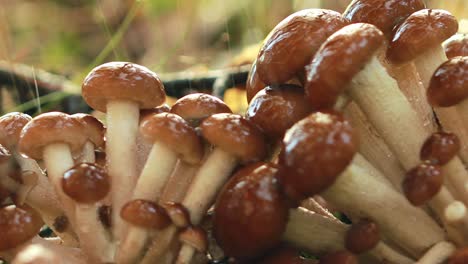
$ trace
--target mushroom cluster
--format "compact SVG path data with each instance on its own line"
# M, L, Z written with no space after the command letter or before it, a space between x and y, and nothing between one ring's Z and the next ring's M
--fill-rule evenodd
M23 113L10 113L0 117L0 259L17 264L34 263L173 263L182 264L224 261L228 263L382 263L405 264L468 263L468 37L457 33L457 19L445 10L426 9L423 0L353 0L343 14L324 9L307 9L292 14L279 23L269 34L252 65L245 89L249 105L245 115L234 114L222 100L208 94L196 93L182 97L170 107L164 104L166 97L162 82L154 72L142 66L126 62L111 62L98 66L89 73L82 84L82 96L92 109L107 114L102 122L90 114L43 113L33 118Z

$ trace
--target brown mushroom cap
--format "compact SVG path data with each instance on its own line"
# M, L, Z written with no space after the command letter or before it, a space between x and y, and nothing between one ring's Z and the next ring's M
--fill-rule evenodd
M187 227L191 225L190 216L189 212L186 207L179 203L171 202L166 202L163 206L171 220L177 227L183 228Z
M359 263L357 257L349 252L345 251L340 251L336 252L330 253L320 258L319 264L357 264Z
M339 175L351 162L358 147L357 137L349 121L344 118L342 114L330 112L316 112L295 124L285 135L282 145L282 149L279 156L279 172L285 191L290 198L299 200L320 193L331 185Z
M0 251L11 249L16 247L26 242L36 236L43 224L42 220L39 215L35 211L28 207L17 207L12 205L0 208Z
M257 72L256 59L252 64L251 68L248 75L246 83L246 92L247 102L249 103L256 94L267 86L259 77Z
M27 123L22 130L18 144L18 151L23 154L33 159L42 160L42 151L45 146L55 143L64 143L68 144L73 152L81 151L82 147L87 139L83 131L84 129L82 124L67 114L59 112L49 112L37 116Z
M372 24L379 28L384 34L388 36L392 34L393 28L405 20L408 16L417 11L425 8L425 3L421 0L353 0L348 6L346 10L344 11L343 16L353 23L359 23L359 22Z
M259 256L267 250L277 245L281 240L282 235L285 229L288 215L288 207L281 191L280 186L276 178L277 169L270 164L264 163L256 163L239 169L223 188L216 201L213 221L214 229L214 236L221 247L228 256L239 258L253 258Z
M10 148L16 145L19 139L21 131L26 124L32 119L29 115L23 113L17 112L11 112L0 117L0 144Z
M110 189L110 180L108 175L104 169L94 164L88 163L80 163L65 172L62 181L62 187L65 194L66 194L78 203L87 204L91 204L99 201L105 198Z
M246 112L246 118L251 121L260 128L265 135L272 139L282 138L287 129L288 129L296 122L310 114L312 110L308 102L305 98L303 88L295 85L286 84L272 87L268 87L259 92L252 100Z
M349 25L339 30L329 37L317 52L314 58L307 67L307 81L305 87L305 91L310 103L316 109L332 108L338 97L343 91L347 85L359 71L363 69L370 59L375 55L377 51L384 44L384 37L381 31L376 27L370 24L358 23Z
M148 109L141 109L140 112L140 120L142 120L147 116L148 116L161 113L170 112L171 109L169 105L168 104L164 104L154 108Z
M446 54L449 59L454 57L461 56L468 56L468 35L466 34L456 34L450 38L443 43L444 48Z
M305 9L292 14L279 23L272 31L267 38L258 54L256 68L258 75L263 82L268 85L285 83L294 77L298 72L302 71L304 67L310 60L323 42L333 33L347 24L347 20L342 17L339 13L334 11L321 9Z
M447 163L456 156L460 149L460 140L455 134L447 132L438 132L432 134L424 143L422 147L420 152L420 156L421 160L434 164L439 165L443 165Z
M468 263L468 247L465 247L458 249L449 259L447 263L448 264L463 264Z
M223 101L216 97L208 94L202 93L194 93L185 96L177 100L171 109L171 113L177 114L187 121L197 127L201 121L206 118L214 114L223 113L232 113L231 109L226 105Z
M215 114L203 121L200 126L204 138L212 145L219 147L225 151L237 156L242 162L258 161L262 159L266 156L266 145L264 137L257 127L254 126L251 122L239 115L222 113L224 114Z
M77 113L70 116L78 120L83 125L84 129L85 132L89 140L94 144L96 148L101 149L103 149L105 144L104 136L105 134L105 128L103 123L92 115L80 113Z
M106 112L106 106L108 101L115 100L121 100L130 101L138 103L140 108L144 109L153 108L162 104L165 100L165 95L163 83L155 73L143 66L127 62L109 62L96 67L88 75L85 79L82 86L82 96L89 106L98 111Z
M408 171L402 183L402 188L404 193L406 197L413 205L418 206L422 205L431 199L435 195L438 193L443 183L443 177L441 169L438 165L434 165L426 163L423 163Z
M190 125L181 117L175 114L169 113L160 113L162 114L157 114L146 117L140 124L140 133L147 141L152 142L160 141L175 152L179 153L186 162L193 164L199 163L203 157L203 147L201 139Z
M377 224L367 219L363 219L358 222L352 225L348 231L345 238L345 243L346 249L356 254L360 254L370 250L374 248L378 244L380 240L380 234L379 229Z
M402 63L413 60L419 55L423 53L427 50L433 47L439 46L447 39L456 33L458 29L458 23L455 17L451 15L448 11L436 9L423 9L412 14L398 27L391 42L390 43L387 52L387 56L390 61L394 63Z
M428 101L431 105L437 107L447 107L455 105L466 99L468 96L468 57L456 57L450 59L442 64L435 72L432 77L427 92Z
M136 199L138 200L133 200L124 205L122 209L120 214L123 219L128 222L136 226L144 228L153 229L162 229L170 225L171 221L164 208L153 202L148 200Z
M205 230L199 227L189 227L182 231L182 232L179 236L179 240L184 243L194 248L199 252L203 253L207 251L208 247L208 237Z

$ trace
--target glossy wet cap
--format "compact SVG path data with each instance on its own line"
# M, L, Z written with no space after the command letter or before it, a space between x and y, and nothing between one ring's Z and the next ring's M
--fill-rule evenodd
M79 121L85 127L84 131L86 134L88 138L88 140L92 142L95 146L95 148L102 149L104 149L105 143L104 137L105 135L105 127L103 123L92 115L80 113L76 113L78 114L73 114L72 117Z
M203 157L203 148L202 141L193 128L181 117L175 114L169 113L162 113L149 116L140 122L140 132L144 139L151 143L158 141L163 143L181 156L182 159L187 162L193 164L199 163Z
M460 149L460 140L455 134L447 132L436 132L431 135L424 143L421 149L420 153L420 157L422 161L428 162L432 164L439 165L444 165L456 156Z
M256 94L267 86L259 77L258 75L256 63L256 59L252 64L251 68L248 75L246 83L246 92L247 102L249 103Z
M449 59L454 57L461 56L468 56L468 35L466 34L456 34L447 40L443 43L444 49L446 54Z
M203 121L200 126L202 134L209 143L229 153L238 157L243 162L249 162L262 160L266 155L266 146L264 136L256 126L242 116L233 114L215 114Z
M357 257L351 253L346 251L337 251L339 252L335 252L329 253L324 256L320 258L319 264L357 264L359 263Z
M361 23L357 23L344 27L330 36L317 52L314 58L307 67L307 79L305 87L305 91L308 99L312 106L316 109L332 108L338 97L344 90L356 74L361 71L370 60L382 46L384 42L384 37L381 31L373 25Z
M368 23L377 26L386 36L391 36L393 28L404 21L408 16L417 11L425 8L425 4L423 0L353 0L348 6L343 15L346 18L353 23Z
M218 243L228 256L244 259L248 259L256 257L264 253L269 249L277 245L281 240L282 235L285 229L288 215L288 207L276 176L277 169L272 164L266 163L256 163L245 167L236 172L223 188L216 201L213 221L214 227L214 235Z
M136 226L144 228L153 229L162 229L170 225L171 221L164 208L153 202L147 200L137 199L138 200L133 200L124 205L121 211L121 217L126 221Z
M416 206L420 206L424 204L434 197L439 191L442 186L443 182L443 176L441 168L437 165L433 165L428 163L422 163L417 166L406 173L406 175L402 183L402 188L404 193L406 197L412 204Z
M447 263L448 264L464 264L468 263L468 247L465 247L458 249L449 259Z
M11 148L16 145L19 139L21 132L22 128L33 118L26 114L18 112L11 112L0 117L0 143L6 147Z
M102 112L106 112L106 106L108 101L117 100L123 100L138 103L139 107L143 109L153 108L162 104L165 100L165 95L163 83L155 73L143 66L128 62L109 62L96 67L88 74L83 83L82 88L82 95L87 104L94 109Z
M358 147L357 137L349 121L344 118L342 114L335 112L316 112L303 119L294 125L285 135L282 145L282 149L279 156L279 175L288 196L293 199L298 200L320 193L330 186L340 174L351 162Z
M187 227L191 225L190 216L189 212L186 207L179 203L173 202L168 202L161 206L163 206L171 220L177 227L183 228Z
M108 175L102 167L91 163L80 163L65 172L62 181L62 186L64 193L77 202L85 204L91 204L99 201L105 198L109 192L110 188L110 180Z
M454 57L440 65L433 75L431 79L427 93L428 100L431 105L437 107L447 107L455 105L465 100L468 96L468 57Z
M272 87L268 87L259 92L252 100L249 105L245 117L259 127L265 135L272 139L277 139L282 138L287 129L288 129L295 123L310 114L312 110L304 95L303 88L295 85L286 84Z
M345 244L346 248L351 252L356 254L360 254L370 250L374 248L378 244L380 240L380 234L378 226L376 223L367 219L363 219L358 222L353 224L347 232L345 239Z
M199 227L189 227L182 231L182 232L179 236L179 240L184 243L194 248L199 252L205 253L207 251L208 247L208 238L205 230Z
M307 259L301 256L301 252L299 250L288 247L282 247L279 249L271 250L269 255L259 261L259 264L313 264L317 263L316 261L311 259Z
M389 45L387 52L387 56L390 61L394 63L403 63L413 60L418 56L431 48L439 46L447 39L456 33L458 29L458 23L455 17L451 15L448 11L436 9L423 9L412 14L398 27Z
M48 145L55 143L64 143L68 144L73 152L81 151L82 148L87 139L85 134L83 125L69 115L61 112L49 112L37 116L27 123L22 130L18 144L18 151L32 159L41 160L43 148Z
M42 220L39 215L35 211L28 207L17 207L12 205L0 208L0 230L1 234L0 239L0 251L2 251L14 248L28 241L38 234L39 231L43 224Z
M223 113L232 113L231 109L226 105L223 101L216 97L205 93L194 93L185 96L177 100L174 104L171 109L171 113L177 114L190 123L192 123L196 126L198 126L199 122L208 117L214 114Z
M319 9L305 9L292 14L279 23L268 36L259 52L257 59L256 69L261 80L268 85L285 83L303 70L305 65L309 62L322 43L333 33L347 24L347 21L337 12L329 10Z

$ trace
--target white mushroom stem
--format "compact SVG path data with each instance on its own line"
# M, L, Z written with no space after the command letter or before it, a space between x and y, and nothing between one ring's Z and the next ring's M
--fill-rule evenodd
M468 244L468 217L466 205L459 201L454 201L447 206L444 211L444 218L448 225L447 229L453 233L453 241L457 242L461 246Z
M110 239L110 235L108 232L99 220L98 211L98 205L94 204L89 205L77 203L75 209L76 231L80 241L80 246L88 257L91 263L102 263L113 262L115 251Z
M390 149L382 137L368 120L362 111L356 103L352 102L345 108L345 115L350 119L351 123L359 136L359 152L373 165L381 172L385 172L384 174L396 189L401 192L401 183L405 174L405 171L400 162L395 155Z
M165 186L161 195L161 201L162 203L170 201L175 202L182 202L183 198L187 192L200 166L201 165L192 165L187 163L182 160L179 160L172 174L168 180Z
M134 190L132 199L145 199L157 202L159 199L164 186L173 171L177 161L177 153L170 148L165 144L161 142L155 142L151 150L145 165ZM127 263L131 262L124 262L124 259L134 259L141 255L141 252L144 248L148 236L147 232L143 232L140 228L130 225L127 232L122 241L119 248L118 262Z
M174 245L174 244L178 243L178 239L176 238L177 230L177 226L172 225L161 231L156 233L148 250L145 254L140 264L166 263L171 263L176 256L172 255L172 252L178 252L170 250Z
M195 248L192 247L192 246L185 244L183 244L176 261L176 264L190 264L196 252Z
M84 145L82 151L79 161L81 163L95 163L96 159L95 154L95 145L91 141L87 140Z
M107 103L106 160L108 171L111 178L112 214L113 234L116 239L120 240L123 234L125 226L123 220L120 216L120 212L123 205L131 199L132 191L136 182L137 177L136 172L136 138L138 133L139 117L139 108L136 102L114 100Z
M63 174L72 167L74 166L74 162L69 145L62 143L55 143L44 147L43 152L43 158L48 174L48 178L54 187L55 191L61 202L63 210L73 228L76 227L74 214L75 210L74 202L63 192L62 183Z
M308 210L329 218L338 221L332 213L325 208L312 197L310 198L308 198L302 201L300 207L304 208Z
M426 252L423 257L416 262L416 264L440 264L445 263L446 260L455 252L456 248L452 243L445 241L441 241L433 246L433 247Z
M436 222L421 209L413 206L407 201L405 197L392 188L385 184L375 177L370 177L368 172L364 169L352 163L338 178L334 184L322 194L324 198L342 210L354 219L369 218L374 220L378 225L384 235L404 249L413 256L418 257L434 244L445 239L444 231L440 228ZM405 218L405 222L400 220Z
M320 254L341 250L345 247L344 239L349 226L318 214L300 208L290 210L289 220L283 238L287 242L313 253ZM414 263L414 260L392 249L383 242L380 242L376 247L366 254L373 258L374 262L399 264Z
M466 165L468 162L468 127L467 118L457 111L458 110L456 106L453 107L433 108L439 120L445 131L453 132L459 137L461 145L460 156ZM441 45L438 45L428 50L416 58L414 62L417 70L421 78L423 85L427 89L433 74L440 65L448 59Z

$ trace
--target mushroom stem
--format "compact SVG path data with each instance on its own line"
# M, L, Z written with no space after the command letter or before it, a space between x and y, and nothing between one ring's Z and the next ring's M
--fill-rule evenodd
M290 215L287 227L283 237L287 242L311 252L321 254L335 251L343 249L345 246L344 238L349 226L342 223L304 209L299 208L290 210ZM381 262L399 264L405 264L414 263L414 260L392 249L383 242L379 242L377 246L366 254L375 260ZM319 237L322 239L315 239Z
M145 254L140 264L166 263L163 260L168 261L170 264L175 256L166 254L168 252L173 252L169 250L174 243L179 242L175 237L177 233L177 226L172 225L159 232L157 232L148 250Z
M61 202L63 210L71 223L72 227L76 227L74 214L75 210L74 202L63 192L62 185L61 181L64 173L74 165L73 159L69 145L62 143L55 143L44 147L43 152L43 159L48 173L48 177L54 187L55 191Z
M162 203L170 201L175 202L181 202L186 193L190 186L190 185L200 166L198 165L192 165L182 160L179 160L175 167L174 171L168 180L164 189L161 195L161 199L160 199Z
M192 247L186 244L184 244L180 250L179 253L178 257L176 261L176 264L190 264L192 259L196 252L195 248Z
M456 242L460 245L466 245L468 241L467 242L468 228L468 218L466 205L459 201L454 201L445 207L444 214L444 218L447 224L447 230L453 233L452 240Z
M130 227L117 252L116 258L117 262L122 264L129 263L138 263L138 260L142 257L143 249L147 243L148 230L137 226Z
M446 241L442 241L436 244L424 254L424 256L417 261L416 264L438 264L445 263L446 260L455 252L456 248L452 243Z
M88 257L90 262L97 263L105 263L113 261L115 250L110 240L109 234L98 220L98 206L95 204L89 205L76 203L75 212L76 230L80 240L81 247Z
M95 148L94 144L90 141L89 140L84 144L83 148L79 161L81 163L95 163L96 159L95 158Z
M459 108L455 106L453 107L443 107L433 108L439 120L445 131L452 132L457 135L460 139L461 146L460 151L460 156L466 165L468 162L468 126L465 121L467 120L457 111ZM441 45L439 45L429 49L418 57L414 61L424 87L427 89L433 74L440 65L448 59Z
M139 115L139 108L137 103L126 101L112 100L107 103L107 110L106 151L106 160L109 174L112 180L111 189L112 201L113 211L112 209L113 233L117 241L122 237L124 230L124 223L120 216L120 212L122 207L130 198L136 182L136 138L138 133Z
M410 254L417 257L423 254L429 247L438 242L444 240L445 236L444 232L433 219L429 216L421 209L413 206L399 193L374 177L369 177L368 172L364 169L358 166L353 163L341 174L333 185L322 194L324 198L340 208L346 213L354 218L371 218L378 224L382 231L388 238L397 243ZM407 219L402 222L399 219ZM379 190L379 192L371 191L373 190Z

